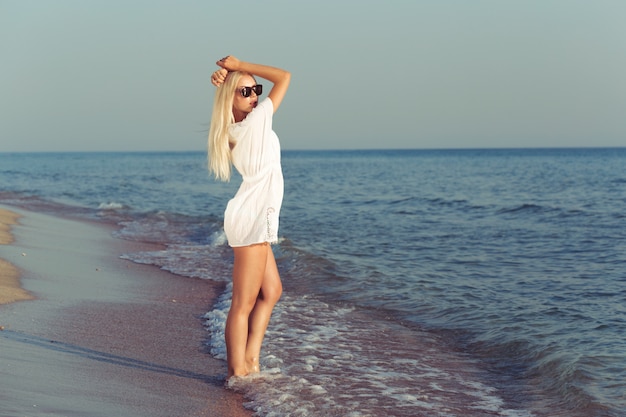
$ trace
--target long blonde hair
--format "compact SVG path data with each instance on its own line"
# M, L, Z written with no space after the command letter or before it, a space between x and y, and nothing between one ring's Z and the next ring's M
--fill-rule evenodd
M208 161L209 171L214 174L216 179L226 181L230 181L232 167L230 142L231 138L228 129L230 125L235 122L234 116L232 110L235 90L240 78L245 74L241 72L229 72L224 82L220 87L216 88L212 115L208 138Z

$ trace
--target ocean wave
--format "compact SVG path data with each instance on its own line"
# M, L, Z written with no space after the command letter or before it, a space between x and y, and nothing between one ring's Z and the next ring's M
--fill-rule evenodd
M533 213L554 211L554 209L540 205L536 204L528 203L523 203L525 204L518 205L511 207L502 208L497 210L495 214L505 214L514 213L529 212Z
M117 210L126 209L130 207L123 205L125 204L114 202L108 202L106 203L100 203L98 207L99 210Z
M533 413L527 410L509 408L496 389L485 382L474 362L455 352L434 334L407 328L381 317L373 310L363 311L347 305L337 306L312 296L286 294L276 307L265 341L261 360L262 372L257 376L229 380L229 387L242 393L251 401L248 405L259 416L426 416L481 415L531 417ZM206 314L206 326L210 336L209 343L211 354L225 361L224 327L229 306L230 286L212 310Z

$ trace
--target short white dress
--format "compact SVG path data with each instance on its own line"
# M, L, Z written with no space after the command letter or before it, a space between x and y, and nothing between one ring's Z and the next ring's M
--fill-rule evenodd
M224 216L224 230L230 247L238 247L267 242L275 244L278 240L279 214L282 203L284 188L280 156L280 145L278 137L272 129L273 103L268 96L255 107L242 122L231 124L229 132L235 143L232 153L232 161L243 180L235 196L228 202Z

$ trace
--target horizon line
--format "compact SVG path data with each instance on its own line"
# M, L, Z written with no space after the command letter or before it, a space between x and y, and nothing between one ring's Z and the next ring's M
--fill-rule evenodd
M542 146L520 147L453 147L431 148L406 148L402 147L394 148L323 148L319 149L307 148L283 148L282 151L287 152L338 152L389 151L467 151L490 150L547 150L606 149L625 149L626 145L622 146ZM69 154L73 153L77 154L96 153L196 153L202 152L206 154L206 150L201 149L177 150L156 149L154 150L35 150L22 150L6 151L0 150L0 154Z

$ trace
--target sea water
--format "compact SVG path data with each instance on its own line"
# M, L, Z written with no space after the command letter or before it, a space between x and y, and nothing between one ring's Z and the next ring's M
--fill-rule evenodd
M231 381L230 388L244 392L248 407L261 416L620 416L626 407L626 149L403 150L351 151L283 151L285 197L281 214L280 242L274 248L285 291L275 310L262 350L262 373L252 378ZM230 183L217 183L208 176L204 152L182 153L76 153L0 154L0 203L116 223L119 238L164 244L163 251L123 254L130 261L156 265L182 277L195 277L229 283L233 257L222 230L223 210L241 181L236 175ZM229 303L229 287L205 316L210 354L225 359L223 328Z

